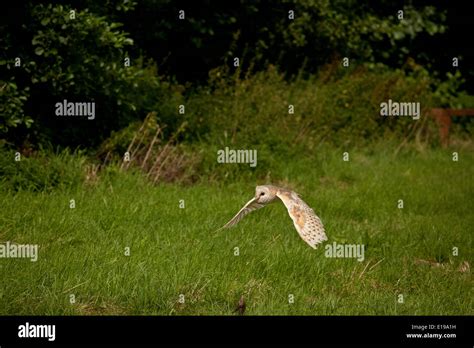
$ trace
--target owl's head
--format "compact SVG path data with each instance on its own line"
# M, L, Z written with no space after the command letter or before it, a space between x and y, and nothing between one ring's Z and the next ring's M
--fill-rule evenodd
M276 194L277 192L272 186L268 185L263 185L261 186L257 186L256 188L256 192L255 197L258 203L266 204L271 202L277 198Z

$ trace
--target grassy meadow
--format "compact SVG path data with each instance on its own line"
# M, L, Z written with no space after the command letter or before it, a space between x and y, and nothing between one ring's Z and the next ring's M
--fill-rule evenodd
M474 315L474 285L471 268L474 264L474 117L474 96L472 51L463 38L472 26L467 9L445 2L412 3L309 0L213 2L198 2L111 0L102 3L90 1L21 2L7 8L0 28L2 45L0 88L0 316L17 315L430 315ZM322 220L329 240L313 250L300 238L284 205L279 200L246 216L236 227L220 230L255 194L255 187L266 183L296 191ZM217 154L224 150L258 154L255 168L247 163L222 163ZM38 259L4 257L5 245L38 245ZM364 257L328 257L327 246L364 246ZM440 137L440 123L451 137ZM246 312L236 309L243 298Z
M452 150L429 148L422 150L404 149L396 155L393 146L381 142L361 148L321 147L305 156L273 162L272 172L261 178L222 181L202 180L193 185L162 183L154 186L137 171L121 171L114 165L105 168L94 180L49 190L3 190L0 202L0 243L39 244L38 262L25 259L0 259L0 315L237 315L235 309L241 296L246 300L246 315L473 315L473 282L469 267L473 261L473 241L474 153L469 150L459 150L459 161L452 161ZM325 243L314 251L300 239L283 204L278 202L250 214L233 229L217 231L253 196L256 185L268 183L288 187L299 193L321 218L326 228L329 243L365 244L365 258L361 263L355 259L325 257ZM349 151L350 161L342 161L343 151ZM248 166L243 164L222 164L223 167ZM70 199L75 199L75 209L70 208ZM403 199L403 209L398 208L398 199ZM458 248L458 254L453 256L453 248ZM130 256L124 255L129 246Z

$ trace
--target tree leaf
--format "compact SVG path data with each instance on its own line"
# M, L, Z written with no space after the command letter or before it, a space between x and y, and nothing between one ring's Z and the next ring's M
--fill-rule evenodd
M35 54L40 55L42 55L44 53L44 49L43 48L39 46L40 47L36 47L35 52Z

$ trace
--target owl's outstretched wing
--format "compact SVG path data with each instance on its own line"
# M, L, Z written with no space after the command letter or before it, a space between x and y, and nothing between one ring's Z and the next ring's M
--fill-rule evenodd
M262 204L258 203L256 198L252 198L249 202L247 202L244 206L228 223L224 225L221 229L231 227L235 225L246 215L251 212L260 208L264 207L264 204Z
M316 249L319 244L327 240L327 237L322 223L318 216L314 212L294 191L280 191L277 195L285 205L297 231L302 239L313 248Z

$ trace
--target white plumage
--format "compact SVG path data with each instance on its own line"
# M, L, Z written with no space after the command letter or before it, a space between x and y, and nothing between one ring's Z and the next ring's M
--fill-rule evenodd
M319 218L314 212L295 192L285 189L270 185L256 186L256 192L255 197L245 204L243 208L225 225L221 228L227 228L236 225L244 216L253 211L261 208L279 198L285 205L297 231L302 239L315 250L319 244L327 240L323 224Z

